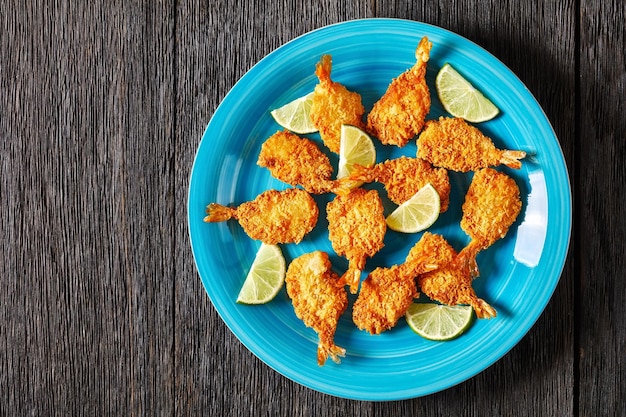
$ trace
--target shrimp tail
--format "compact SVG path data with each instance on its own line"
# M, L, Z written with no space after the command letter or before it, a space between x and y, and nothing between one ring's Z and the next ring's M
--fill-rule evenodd
M208 205L206 210L207 216L204 217L204 222L221 222L226 221L232 218L236 218L236 209L215 203L212 203Z
M375 178L375 174L372 168L369 168L358 164L354 164L352 173L347 177L341 178L335 181L336 184L333 190L335 194L344 196L349 194L351 191L365 183L372 182Z
M526 157L526 152L521 151L503 150L501 158L499 162L511 168L516 169L520 169L522 165L520 160Z
M476 298L471 305L475 312L477 317L481 319L488 319L496 317L497 313L495 309L482 299Z
M432 47L432 43L428 41L428 37L424 36L419 43L416 49L415 56L418 63L424 64L428 62L430 55L430 51Z
M359 285L361 276L362 268L357 267L356 262L354 263L351 261L347 270L341 277L339 281L342 285L348 285L349 289L352 294L356 294L358 290Z
M320 62L316 65L316 69L315 73L318 78L321 82L326 82L330 83L331 79L330 77L332 66L332 58L330 54L326 54L321 57Z
M334 343L323 343L322 341L318 344L317 355L317 361L319 366L323 366L329 356L335 363L340 364L340 357L344 357L346 352L345 349L335 345Z
M460 267L469 269L470 274L472 278L477 278L480 274L476 258L478 254L484 247L480 242L476 240L472 240L466 247L462 249L454 260L455 264Z

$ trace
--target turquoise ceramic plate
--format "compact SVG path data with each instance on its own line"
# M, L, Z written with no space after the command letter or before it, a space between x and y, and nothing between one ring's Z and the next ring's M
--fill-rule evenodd
M336 24L305 34L269 54L245 74L224 99L209 122L198 149L190 180L188 207L190 237L199 275L212 303L229 328L249 350L277 372L311 389L341 397L369 400L393 400L421 396L443 390L478 374L508 352L527 332L545 308L557 284L566 258L571 226L571 192L563 155L550 123L532 95L509 69L484 49L458 35L430 25L405 20L367 19ZM288 188L255 163L262 143L279 128L268 112L313 90L317 81L313 69L322 54L333 54L333 79L362 94L367 110L383 94L391 79L413 65L415 49L421 37L427 35L433 44L427 75L433 101L428 120L445 114L437 98L433 78L447 61L479 87L501 110L499 117L478 126L501 148L525 150L533 155L525 160L521 170L502 169L516 179L523 197L523 212L506 237L478 256L481 276L474 281L476 292L499 311L495 319L477 321L462 337L449 342L428 342L412 332L402 318L393 330L374 337L353 326L349 309L341 318L335 342L348 351L340 366L329 360L323 368L316 364L317 335L297 319L284 288L273 302L260 306L241 306L234 302L260 243L249 238L235 221L217 224L204 223L205 208L208 203L239 204L253 199L264 190ZM469 241L459 226L463 199L472 175L451 173L452 192L450 208L430 230L444 235L458 250ZM314 250L327 251L338 274L344 271L348 263L333 252L328 238L325 207L332 196L317 196L321 217L315 229L300 244L281 245L287 261ZM368 261L363 277L375 267L400 263L421 235L404 235L388 231L384 249ZM378 162L402 155L416 155L415 141L401 149L377 144ZM394 209L382 191L387 213ZM336 167L337 157L330 157Z

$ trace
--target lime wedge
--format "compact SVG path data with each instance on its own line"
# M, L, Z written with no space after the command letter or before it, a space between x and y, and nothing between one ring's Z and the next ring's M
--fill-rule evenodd
M280 249L277 245L269 245L262 243L257 253L241 289L237 299L237 303L246 304L263 304L269 302L275 297L282 287L285 279L286 267L285 260Z
M350 125L342 125L341 129L340 150L337 177L339 179L350 175L353 170L354 165L358 164L369 168L375 164L376 158L376 152L374 144L369 135L356 126Z
M499 113L499 109L468 81L449 64L445 64L437 74L435 82L438 95L441 102L445 110L456 117L460 117L470 122L483 122L492 119Z
M473 310L471 306L450 306L433 303L412 303L405 315L407 323L411 329L424 338L437 341L442 341L454 339L460 335L470 327L473 317Z
M295 133L304 134L317 132L318 130L311 120L310 115L313 93L309 93L309 94L294 100L286 104L279 108L272 110L270 113L277 123L283 127Z
M439 195L432 185L429 183L420 189L415 195L395 209L386 219L387 224L390 229L398 232L409 233L416 233L424 230L431 226L439 217L440 209L440 199Z

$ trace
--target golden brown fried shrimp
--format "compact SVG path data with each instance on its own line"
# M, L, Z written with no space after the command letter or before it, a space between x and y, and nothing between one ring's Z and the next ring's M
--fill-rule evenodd
M204 219L205 222L219 222L226 221L232 218L237 220L247 234L252 238L268 244L287 243L299 243L307 233L313 229L317 222L319 210L313 198L304 190L294 188L282 191L268 190L259 195L255 200L244 203L235 208L212 203L207 206L207 215Z
M478 252L487 248L506 235L510 227L516 220L521 210L520 191L515 181L507 175L490 168L486 168L475 172L462 207L463 214L460 227L472 238L470 244L462 250L460 255L463 262L469 267L473 276L478 276L478 271L475 260Z
M456 255L456 252L445 239L443 236L425 231L422 237L411 249L404 264L406 269L412 271L413 277L422 274L446 265L452 261Z
M396 265L389 268L376 267L362 283L357 299L354 304L352 313L353 321L358 328L367 331L372 334L378 334L395 326L399 318L403 316L412 302L418 295L414 275L408 274L402 266Z
M374 105L367 118L367 131L372 135L378 138L383 144L391 144L401 147L407 144L409 140L420 132L424 124L425 117L429 113L431 104L430 93L425 78L427 63L429 59L432 43L424 36L419 43L415 53L417 62L414 66L393 80L384 95Z
M320 79L314 90L310 115L312 121L317 128L324 143L332 152L340 153L341 124L348 124L364 129L362 118L365 111L359 94L348 90L345 86L337 82L333 82L330 77L332 65L332 59L330 55L323 55L316 67L316 75Z
M364 268L366 259L374 255L384 246L383 241L386 230L386 224L382 202L376 190L367 190L359 188L344 196L338 196L327 205L327 219L329 223L329 238L333 248L338 255L347 257L350 265L342 278L345 283L350 286L350 292L357 293L361 272Z
M488 318L496 316L496 311L482 299L478 298L472 286L473 279L468 269L459 262L454 248L440 235L428 240L428 244L414 254L417 259L421 257L420 253L432 251L438 254L433 256L437 258L438 268L419 275L417 279L420 291L432 299L447 305L467 304L471 305L479 318ZM407 257L407 264L412 256Z
M268 168L274 177L293 186L299 185L309 192L315 194L320 194L334 191L336 184L331 178L334 172L328 157L319 149L315 142L288 131L278 131L267 139L263 144L257 162L259 166Z
M370 168L357 165L350 176L339 180L339 184L346 184L360 182L368 183L374 181L384 184L386 190L390 200L399 205L410 199L418 191L427 184L431 183L440 196L440 212L446 212L449 203L450 183L447 169L434 167L428 162L419 158L409 158L404 156L377 164ZM339 187L337 192L343 192L343 188Z
M472 306L478 318L490 318L496 316L496 311L488 303L477 296L472 286L473 279L468 269L454 261L443 267L427 273L423 274L418 277L418 282L420 290L430 298L447 305L467 304Z
M366 330L372 334L378 334L395 326L399 318L404 315L418 293L415 281L416 276L435 269L440 265L448 264L454 255L454 251L449 245L445 246L441 242L447 243L443 237L425 231L421 239L416 243L409 253L405 263L387 268L376 268L363 282L358 296L354 304L352 316L355 324L360 330Z
M302 255L291 262L287 270L285 281L288 294L292 301L296 315L307 326L315 330L319 337L317 356L318 365L323 366L328 356L336 363L340 362L339 356L345 356L345 349L335 346L334 337L338 321L340 317L346 309L348 304L347 294L340 282L339 276L331 270L331 265L327 253L316 251L311 253Z
M496 148L490 138L482 134L479 129L470 125L462 118L450 118L440 117L439 121L428 121L417 141L418 148L417 156L426 160L435 166L442 167L450 170L462 172L474 171L479 169L503 164L516 169L522 168L520 159L525 157L526 153L522 151L500 150Z

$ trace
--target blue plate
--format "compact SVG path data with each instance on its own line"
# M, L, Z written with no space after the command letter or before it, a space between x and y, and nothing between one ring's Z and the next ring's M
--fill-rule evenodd
M212 303L228 327L251 352L276 371L305 386L334 396L367 400L396 400L422 396L448 388L481 372L508 352L527 332L545 308L557 284L566 259L571 227L571 192L564 158L551 124L530 92L506 66L479 46L449 31L423 23L391 19L365 19L336 24L305 34L275 50L248 71L230 91L212 117L201 140L191 174L188 203L188 220L192 248L201 280ZM235 221L216 224L203 223L206 205L212 202L236 205L253 199L264 190L289 188L285 184L272 178L267 170L255 164L263 141L280 128L268 112L312 91L317 82L313 69L322 54L333 54L332 78L361 94L367 110L384 93L391 79L413 65L415 48L422 36L428 36L433 45L427 73L433 104L427 120L446 115L437 98L434 82L437 71L448 61L501 108L501 115L477 126L500 148L525 150L530 153L521 170L501 169L513 177L520 187L523 201L522 212L506 237L478 256L481 276L474 281L476 292L499 312L495 319L478 321L460 338L446 342L428 341L413 333L403 319L392 330L375 337L357 329L351 321L351 307L340 319L335 342L348 351L339 366L329 360L323 368L316 364L317 335L297 318L285 290L265 306L247 306L234 303L260 243L249 238ZM471 180L471 174L451 173L452 191L450 207L429 230L443 235L459 250L470 240L459 227L463 197ZM325 207L332 195L315 196L320 208L320 219L315 229L300 244L281 245L287 261L317 249L328 252L338 274L346 270L347 262L333 252L328 237ZM388 231L383 249L368 261L363 277L375 267L401 263L421 234L406 235ZM414 141L402 149L377 144L378 162L403 155L415 156L416 146ZM381 191L387 214L394 208ZM330 156L336 168L337 158Z

